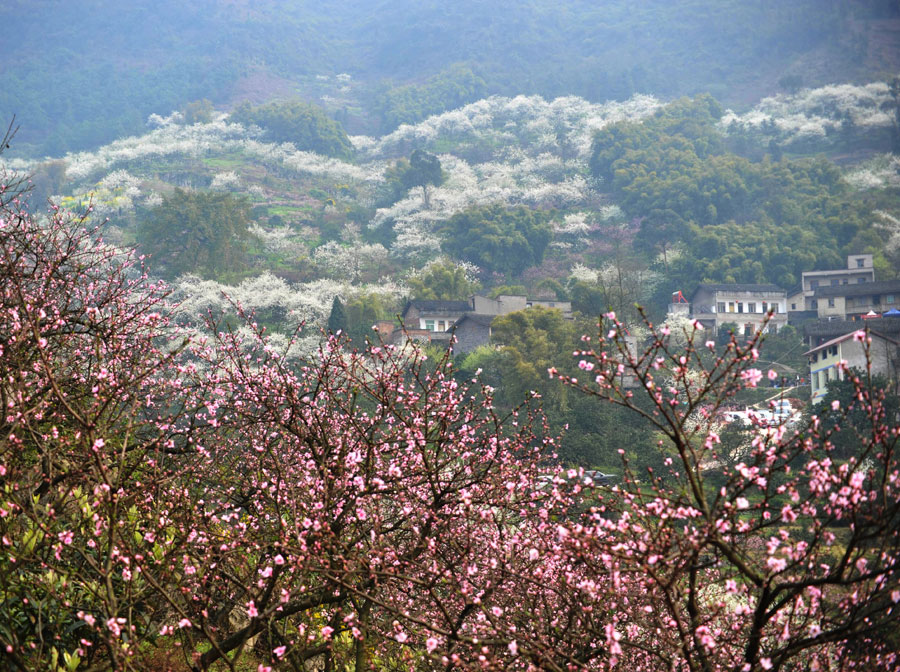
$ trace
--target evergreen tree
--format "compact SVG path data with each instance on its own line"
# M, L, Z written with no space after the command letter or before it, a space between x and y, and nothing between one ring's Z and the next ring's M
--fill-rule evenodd
M337 295L333 300L331 311L327 323L327 328L329 332L334 334L347 331L347 316L343 304Z

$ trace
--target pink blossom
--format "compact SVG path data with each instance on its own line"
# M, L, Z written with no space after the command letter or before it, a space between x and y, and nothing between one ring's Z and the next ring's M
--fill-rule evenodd
M752 368L741 372L741 377L742 379L748 387L756 387L759 382L762 378L762 372L758 369Z

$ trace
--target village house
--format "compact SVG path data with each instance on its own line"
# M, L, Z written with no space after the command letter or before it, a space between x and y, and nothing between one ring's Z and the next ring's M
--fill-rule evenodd
M804 354L808 357L812 403L818 403L826 395L828 383L835 380L842 380L845 374L839 364L844 361L848 368L865 371L867 366L866 349L867 345L872 374L887 377L891 389L897 390L898 368L900 361L900 341L868 329L864 331L859 330L847 333L825 342Z
M786 300L786 291L776 286L768 284L723 284L701 283L692 296L690 316L715 333L724 325L734 325L738 333L750 336L760 331L775 332L787 325ZM768 314L771 309L773 316L769 319Z
M802 273L800 286L789 292L787 297L788 307L788 312L797 312L818 311L818 299L815 295L816 291L821 288L870 283L875 282L875 274L872 254L857 254L847 256L847 268L830 270L808 271Z
M467 300L409 300L401 315L402 329L396 329L389 323L379 323L376 327L384 340L398 344L403 339L421 342L435 342L449 345L454 335L457 341L453 349L459 353L469 352L482 345L489 343L491 334L491 323L495 317L537 306L560 310L566 319L573 319L571 302L534 299L521 295L501 295L495 298L473 295Z
M880 314L893 310L897 310L900 305L900 281L887 281L818 287L813 293L811 302L819 319L861 320L873 313Z
M815 320L804 323L802 328L804 337L808 348L815 348L839 336L859 330L861 326L860 321L852 321L834 319L830 320ZM896 340L900 340L900 317L881 316L867 320L865 324L874 329L880 334Z

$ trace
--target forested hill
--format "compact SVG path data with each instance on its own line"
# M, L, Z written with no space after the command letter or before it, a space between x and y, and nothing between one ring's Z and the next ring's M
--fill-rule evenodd
M10 0L0 5L0 24L9 38L0 42L0 59L5 85L0 92L0 120L16 115L22 126L16 149L20 154L58 154L99 145L142 130L150 113L166 114L202 97L223 109L247 98L256 103L273 96L297 96L325 104L353 132L388 132L400 122L413 122L491 94L579 95L590 100L624 99L637 92L666 97L709 91L727 105L740 106L783 88L883 78L900 64L897 5L887 0L784 0L780 2L725 0L649 0L638 4L625 0L498 0L488 3L477 0L403 2L398 0L344 0L330 3L229 0L135 0L126 4L115 0Z

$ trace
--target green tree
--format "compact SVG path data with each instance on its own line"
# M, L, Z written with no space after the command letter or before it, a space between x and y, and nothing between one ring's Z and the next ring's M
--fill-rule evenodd
M319 107L298 100L269 103L256 108L245 102L238 106L231 116L232 120L245 124L253 124L262 128L270 140L277 142L291 142L299 149L342 158L349 158L354 152L348 137L340 123L332 119Z
M491 205L466 210L453 216L440 230L443 237L442 247L448 254L471 262L486 270L500 273L517 274L532 266L540 264L552 234L548 214L522 206L507 208L501 205Z
M214 110L212 102L206 98L187 103L181 111L182 115L182 123L186 125L192 125L198 123L208 123L212 121Z
M418 276L410 278L409 282L412 298L418 299L459 300L466 299L479 289L479 284L468 279L464 269L448 260L432 264Z
M414 124L424 119L430 115L457 108L482 97L487 93L487 86L484 80L469 67L462 64L454 64L421 84L410 84L402 86L395 86L385 83L383 90L376 95L373 105L382 122L382 130L389 131L404 123Z
M822 426L832 430L830 439L839 458L846 459L856 456L861 444L860 437L872 436L873 426L887 418L895 423L900 411L900 396L896 394L896 389L886 377L877 375L867 379L866 372L853 369L841 379L830 381L826 388L826 395L816 404L815 411L821 419ZM878 405L884 414L880 419L871 417L872 397L880 400ZM852 380L855 376L860 382L861 392Z
M339 332L346 332L348 322L346 312L343 304L338 296L334 296L331 309L327 323L327 331L335 335Z
M141 250L150 256L154 270L168 277L173 277L189 272L195 272L207 277L216 277L226 272L239 270L245 263L246 245L249 239L250 206L247 198L226 194L175 189L173 193L163 199L163 203L154 208L140 224L138 230L138 239Z
M403 173L401 177L404 188L409 189L416 187L421 187L423 191L423 202L426 209L430 207L428 196L428 186L441 184L444 178L439 158L433 154L417 149L410 154L408 167Z
M503 398L511 405L520 401L531 391L539 392L544 400L545 407L552 412L564 411L567 407L566 388L554 381L548 379L547 371L549 367L567 368L566 363L572 362L572 351L577 347L579 332L574 321L564 319L561 310L538 306L496 317L491 326L491 340L493 344L501 346L508 363L501 385Z

